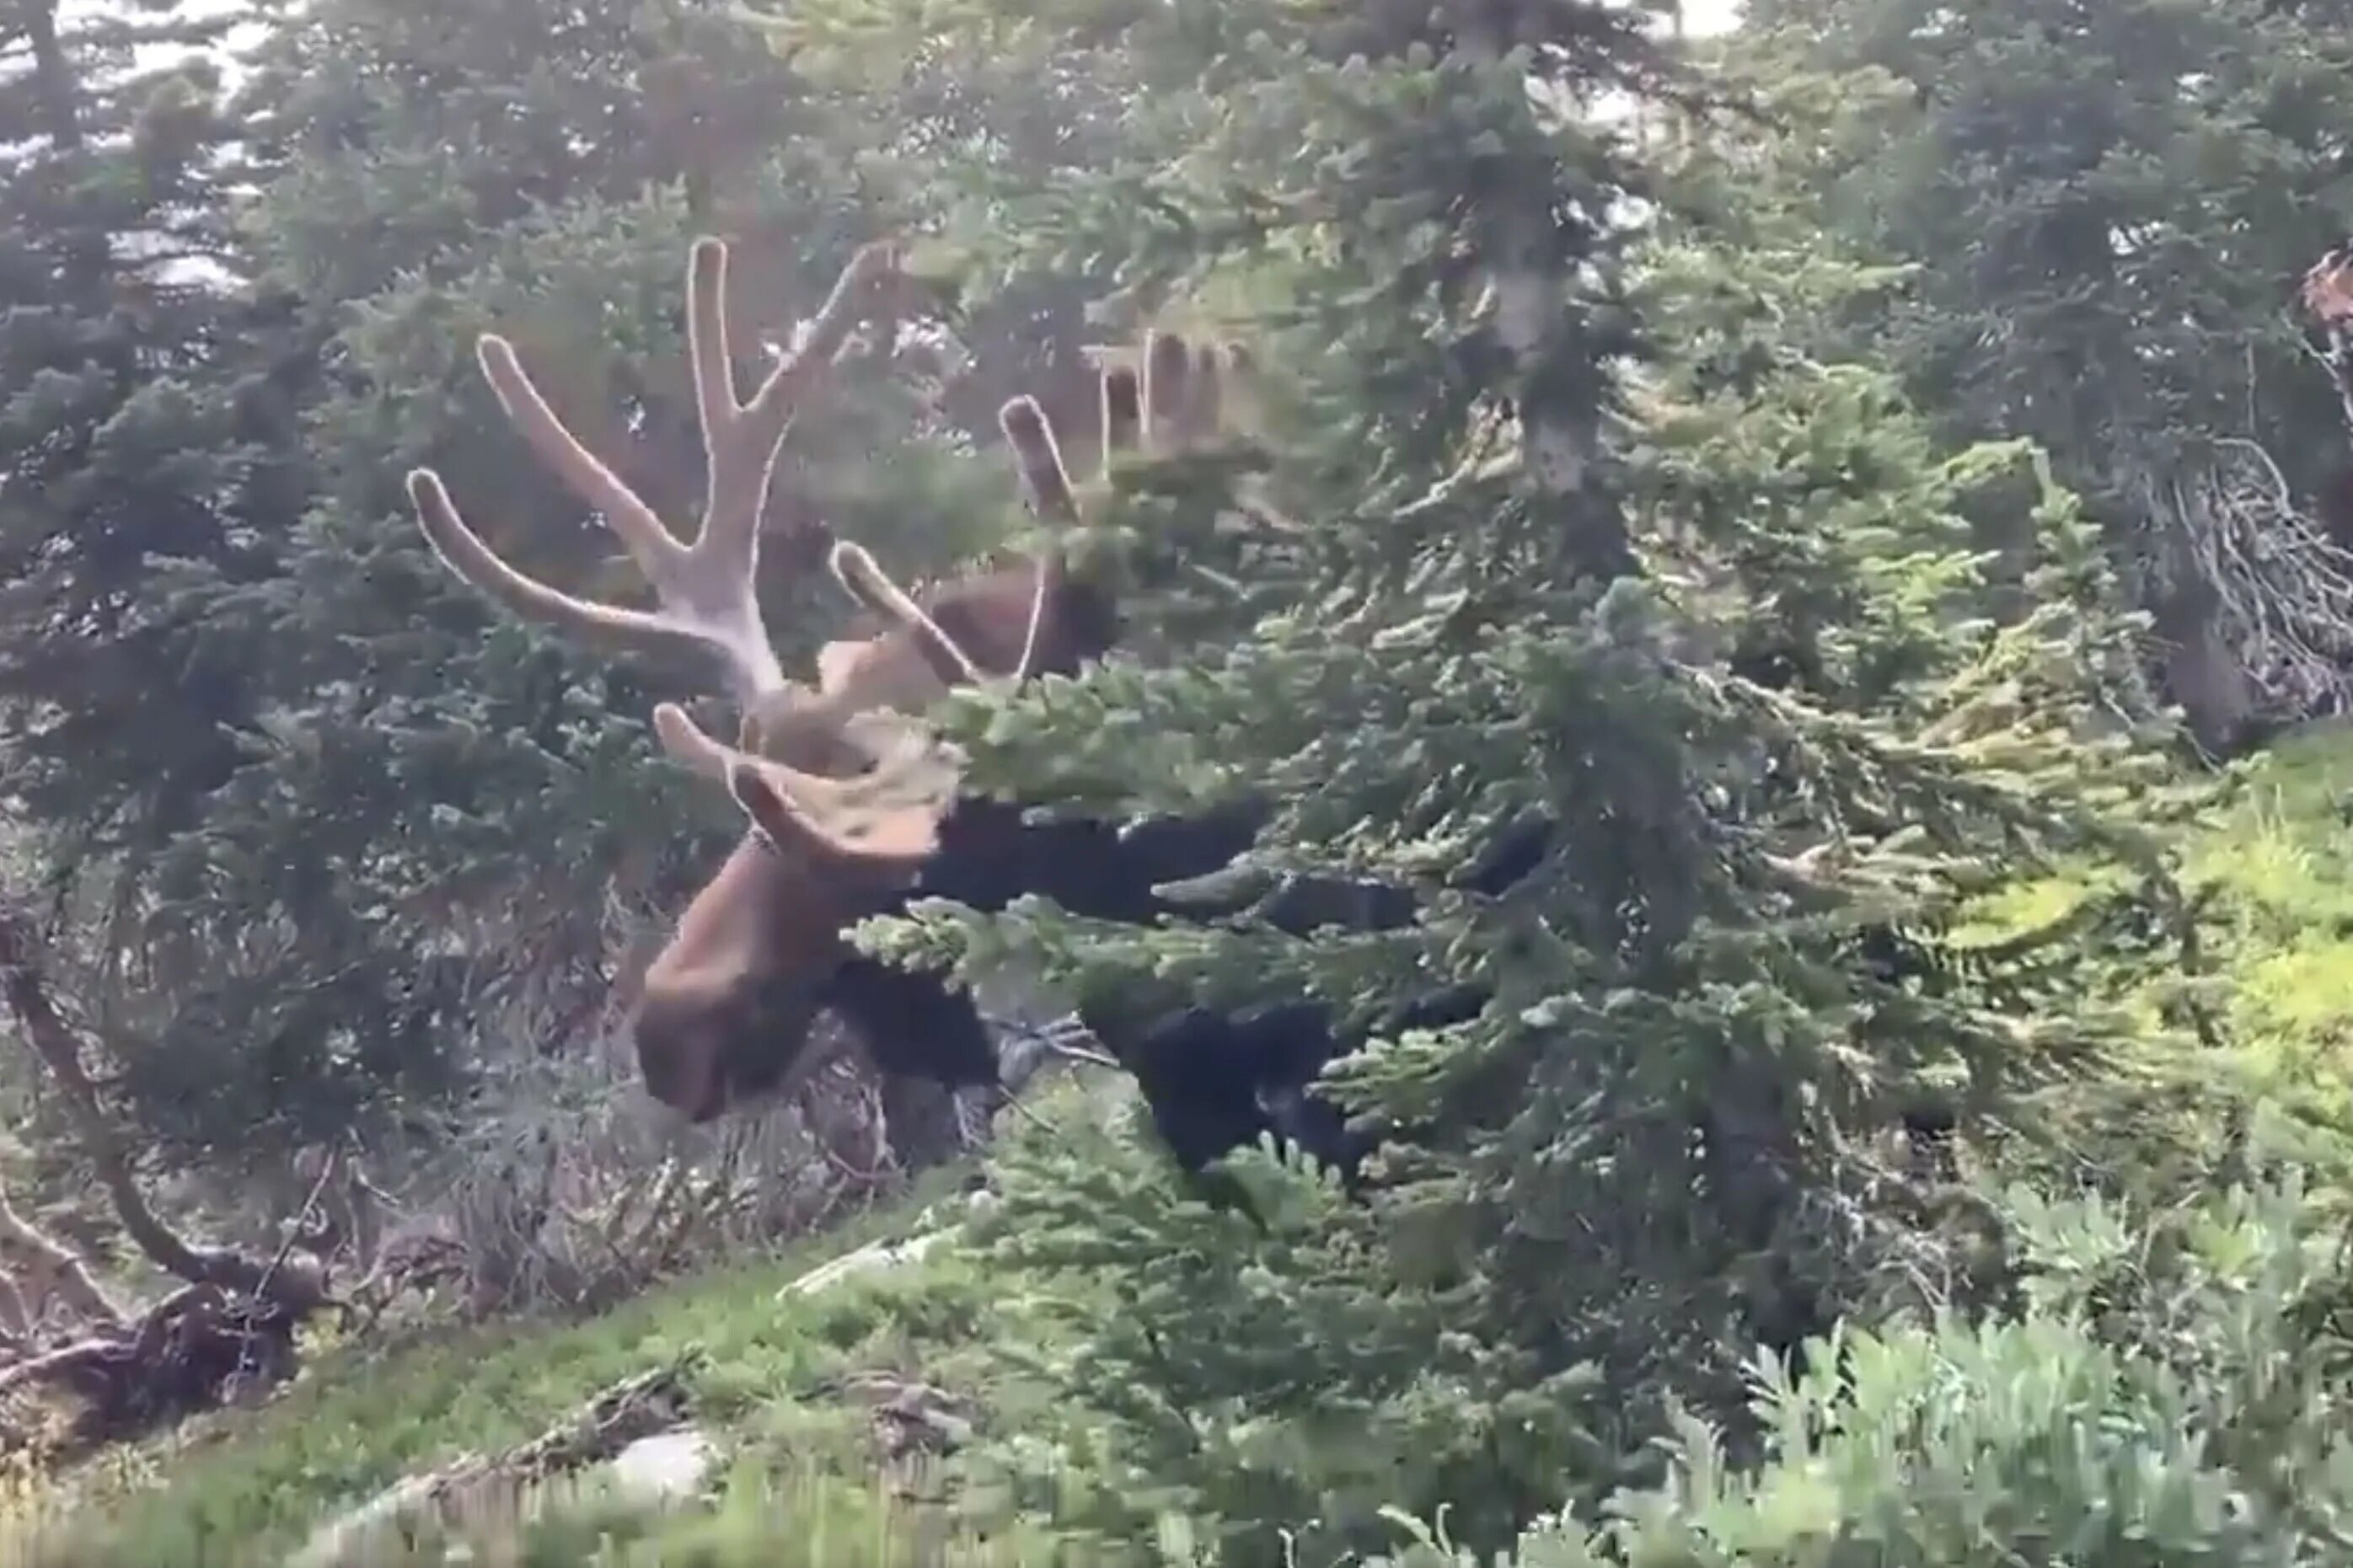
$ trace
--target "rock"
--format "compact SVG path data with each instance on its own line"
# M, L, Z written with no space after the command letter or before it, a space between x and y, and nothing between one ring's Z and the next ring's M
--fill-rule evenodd
M697 1495L719 1459L717 1447L701 1428L690 1426L640 1438L629 1444L610 1463L613 1477L625 1497L649 1506L660 1506Z
M674 1363L616 1384L532 1441L493 1456L470 1452L431 1472L408 1477L322 1527L286 1563L286 1568L357 1568L441 1529L473 1534L487 1527L509 1529L540 1507L546 1485L594 1471L650 1444L656 1444L620 1481L625 1490L650 1501L675 1497L681 1486L696 1487L713 1461L708 1440L685 1424L691 1405L689 1380L701 1354L691 1351ZM691 1480L681 1482L690 1452L697 1468Z

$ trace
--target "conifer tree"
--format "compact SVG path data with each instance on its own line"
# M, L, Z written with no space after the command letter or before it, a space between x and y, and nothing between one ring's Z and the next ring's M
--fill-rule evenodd
M251 710L238 648L209 646L189 624L190 592L214 581L250 581L272 569L267 516L287 493L286 384L274 377L272 321L238 295L225 152L237 128L221 102L217 62L202 49L237 18L233 12L190 22L167 5L132 15L65 17L55 4L27 3L0 16L0 203L5 206L0 263L8 305L0 383L9 388L0 436L0 571L13 586L0 638L0 689L11 710L10 793L22 808L67 835L79 856L146 848L189 819L194 804L235 762L228 730Z
M1873 258L1914 266L1910 284L1842 327L1892 363L1953 439L2029 435L2047 447L2061 479L2082 494L2134 596L2158 615L2147 658L2158 696L2182 707L2195 739L2215 751L2349 701L2339 586L2352 578L2341 418L2333 387L2313 363L2293 301L2298 277L2341 233L2352 192L2337 142L2353 104L2353 35L2340 7L2240 0L2190 6L2128 0L2094 7L2059 0L1757 0L1726 53L1769 83L1826 72L1839 90L1792 107L1817 132L1767 177L1808 184L1830 231Z
M582 5L512 0L484 5L331 0L288 19L256 48L248 96L259 187L248 224L262 285L297 300L304 349L332 371L303 413L313 484L285 520L282 571L220 612L258 628L274 676L241 766L199 828L172 844L170 918L185 930L255 931L251 963L220 964L173 1022L182 1104L246 1142L257 1103L304 1139L368 1129L434 1130L485 1066L585 1050L616 987L614 909L651 921L674 909L744 827L739 815L660 759L645 716L657 698L707 691L709 670L602 656L507 618L434 561L401 480L411 467L435 466L496 546L547 580L612 600L645 591L608 530L530 454L499 410L474 353L484 330L504 332L560 412L667 519L686 527L702 493L703 468L684 348L684 261L698 232L729 237L744 349L786 337L856 247L891 229L902 191L864 167L881 114L852 95L825 99L745 40L718 0ZM787 668L801 668L851 608L819 567L828 536L859 539L906 575L934 573L987 542L995 521L965 504L969 434L954 426L955 367L917 353L845 365L797 420L771 493L763 582ZM1027 346L1029 323L1016 312L965 373L987 381Z
M1894 1301L1943 1247L1880 1142L1905 1113L1971 1124L2111 1035L2084 966L2137 943L2136 918L2167 886L2162 855L2138 826L2151 767L2135 735L2095 735L2088 703L2123 629L2079 515L2021 447L1944 454L1885 374L1794 351L1775 321L1834 310L1871 279L1816 259L1788 229L1684 214L1690 178L1596 106L1613 94L1704 100L1625 9L1506 5L1384 8L1276 5L1073 18L1051 40L1010 21L975 47L1066 51L1133 93L1127 155L1026 204L990 188L965 221L1004 247L1117 257L1113 317L1224 310L1269 363L1271 489L1290 525L1247 522L1220 504L1236 461L1193 458L1120 472L1090 539L1118 549L1147 595L1139 647L1082 679L949 705L979 781L1045 805L1161 812L1262 790L1277 807L1253 863L1410 883L1425 899L1413 929L1291 939L1252 923L1141 931L1077 921L1034 901L991 919L934 902L866 933L897 961L979 973L1015 956L1082 995L1223 1005L1312 994L1359 1026L1437 984L1477 983L1493 1000L1464 1026L1383 1037L1331 1073L1334 1091L1404 1135L1364 1207L1257 1164L1272 1234L1183 1199L1153 1161L1066 1143L1008 1156L998 1251L1076 1337L1038 1372L1100 1423L1051 1458L1052 1498L1066 1518L1133 1541L1166 1514L1207 1521L1229 1563L1334 1562L1380 1539L1377 1506L1451 1507L1457 1540L1497 1545L1534 1511L1608 1490L1676 1405L1738 1416L1741 1362L1758 1342L1786 1352L1846 1311ZM1941 934L1970 898L2063 855L2107 861L2119 894L1971 957ZM1992 626L1959 506L1996 477L2024 478L2040 535L2026 617ZM1542 863L1494 900L1439 886L1531 817L1556 825Z
M287 524L307 482L296 416L311 371L284 301L247 289L248 256L235 223L243 119L224 95L218 45L242 11L160 5L92 13L33 0L0 14L0 289L7 301L0 351L0 572L10 586L0 614L0 710L7 728L5 792L21 846L47 874L46 912L63 917L55 963L90 960L107 1039L134 1043L173 1015L154 998L206 967L169 923L151 924L170 846L196 825L246 758L244 742L268 694L270 653L249 619L221 612L281 573ZM176 1088L169 1057L153 1098L169 1108ZM6 896L39 901L42 889L18 885Z

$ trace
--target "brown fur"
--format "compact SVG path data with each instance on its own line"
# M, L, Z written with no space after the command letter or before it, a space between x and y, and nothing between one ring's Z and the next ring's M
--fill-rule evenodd
M743 1094L773 1091L776 1084L756 1082L754 1058L797 1059L797 1042L815 1023L824 985L854 953L842 932L898 890L871 868L783 849L749 832L681 914L676 931L646 973L634 1029L637 1054L649 1092L697 1121L709 1120ZM1027 632L1036 571L1026 563L941 585L924 606L982 669L998 675L1018 666ZM1108 597L1088 585L1064 581L1046 603L1031 668L1039 672L1070 674L1110 646ZM858 659L860 668L919 658L914 637L894 626L866 639Z
M813 993L767 987L769 975L828 974L849 956L840 932L849 886L828 887L823 901L807 899L807 889L827 883L810 866L794 863L753 835L746 835L681 914L676 931L645 976L634 1028L636 1050L649 1092L697 1121L709 1121L751 1083L731 1081L730 1064L754 1034L806 1034L818 1011Z

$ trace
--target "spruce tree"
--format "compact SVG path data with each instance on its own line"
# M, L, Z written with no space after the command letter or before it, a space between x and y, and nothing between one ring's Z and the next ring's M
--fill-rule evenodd
M181 826L237 759L228 731L251 712L244 648L210 644L189 621L206 584L253 581L274 568L269 515L289 492L286 384L276 376L277 323L240 294L226 155L238 128L222 103L217 59L203 51L237 18L233 12L189 22L166 5L127 16L66 18L53 3L16 5L0 22L0 143L6 145L0 268L7 297L0 567L12 586L0 642L0 684L11 718L9 792L22 810L67 835L75 857L146 850Z
M172 845L198 826L240 766L271 681L268 633L232 608L277 577L308 471L297 416L311 368L284 300L248 289L249 258L236 225L244 119L225 95L219 46L241 10L156 5L93 15L36 0L0 16L1 289L7 300L0 343L0 710L7 728L5 793L29 880L5 890L52 918L57 983L87 1003L103 1040L158 1069L124 1084L132 1098L169 1112L184 1086L219 1073L236 1045L184 1057L142 1051L180 1027L188 983L212 973L185 928L154 918Z
M948 705L979 784L1052 808L1165 812L1260 790L1277 808L1251 862L1412 884L1425 902L1412 929L1291 939L1251 922L1144 931L1086 923L1031 901L992 919L934 902L866 933L897 961L979 973L1016 958L1079 994L1131 1006L1317 997L1360 1026L1440 984L1477 983L1493 999L1466 1025L1371 1038L1329 1081L1347 1103L1405 1133L1364 1206L1241 1155L1275 1220L1267 1237L1184 1196L1152 1157L1067 1141L1008 1155L997 1247L1065 1333L1032 1369L1086 1418L1058 1454L1006 1456L1067 1519L1133 1541L1178 1515L1221 1535L1221 1562L1335 1562L1382 1539L1379 1506L1451 1507L1456 1539L1498 1545L1534 1511L1608 1491L1679 1404L1737 1420L1744 1360L1900 1300L1928 1266L1961 1271L1883 1142L1903 1118L1973 1129L2033 1079L2096 1052L2116 1027L2089 978L2139 942L2134 915L2166 896L2164 858L2139 825L2152 765L2137 735L2096 732L2088 705L2126 629L2073 503L2023 447L1945 452L1883 373L1809 357L1775 323L1839 310L1869 282L1756 216L1686 204L1698 179L1597 106L1615 94L1704 104L1708 85L1660 52L1631 11L1591 6L1242 7L976 26L975 47L1062 54L1132 91L1127 155L1026 204L988 186L963 222L1057 255L1089 247L1118 259L1111 324L1220 311L1268 366L1261 450L1116 472L1086 541L1118 552L1139 587L1137 648L1082 679ZM1972 956L1948 932L1970 899L2064 856L2105 862L2116 892ZM2035 510L2031 615L1994 626L1960 507L1998 478ZM1531 817L1556 826L1533 873L1493 900L1440 885ZM1221 505L1240 468L1265 463L1273 515Z
M1770 176L1808 184L1831 232L1874 259L1912 265L1910 283L1843 325L1842 338L1890 361L1951 439L2028 435L2046 445L2062 480L2081 493L2131 593L2158 615L2147 658L2157 697L2180 705L2199 742L2223 751L2281 723L2347 708L2348 653L2337 605L2352 575L2341 411L2294 307L2297 279L2341 235L2352 191L2337 141L2353 104L2353 36L2340 7L2252 0L2083 5L2067 0L1756 0L1725 54L1769 84L1824 72L1837 89L1787 105L1816 129Z
M698 232L730 237L745 353L813 309L853 247L890 231L904 197L900 183L866 166L887 113L853 94L824 97L757 48L715 0L584 5L521 0L482 5L331 0L290 18L256 48L248 96L259 188L248 217L260 286L297 300L304 349L331 372L303 414L313 483L286 521L283 571L225 610L261 628L275 677L241 766L200 827L173 842L169 914L185 930L255 931L250 963L216 964L206 992L183 1000L173 1059L209 1065L178 1084L183 1107L248 1148L257 1104L289 1138L446 1131L452 1104L494 1065L522 1073L597 1046L617 976L613 910L653 925L674 911L744 828L739 813L661 759L646 717L657 699L707 696L710 670L584 649L487 605L433 559L401 480L417 465L438 468L495 548L546 580L608 600L645 592L610 532L529 451L500 412L474 355L482 331L504 332L564 417L675 526L690 524L704 479L684 347L684 264ZM820 567L828 538L858 539L903 574L930 575L988 544L996 520L965 505L971 435L954 421L957 379L1002 380L1034 341L1026 315L1011 311L964 369L927 343L843 366L797 422L770 496L763 587L787 668L802 668L852 608ZM224 1072L214 1049L240 1026L248 1041Z

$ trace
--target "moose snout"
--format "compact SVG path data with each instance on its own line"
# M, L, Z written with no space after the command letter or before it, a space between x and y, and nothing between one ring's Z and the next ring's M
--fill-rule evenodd
M699 1124L712 1120L724 1109L726 1097L715 1054L639 1027L635 1043L640 1075L647 1091L658 1101L682 1114L691 1122Z
M693 999L649 995L637 1021L636 1044L640 1070L649 1093L697 1124L712 1121L732 1107L765 1096L778 1087L805 1049L815 1010L806 987L771 984L744 985L721 994Z

